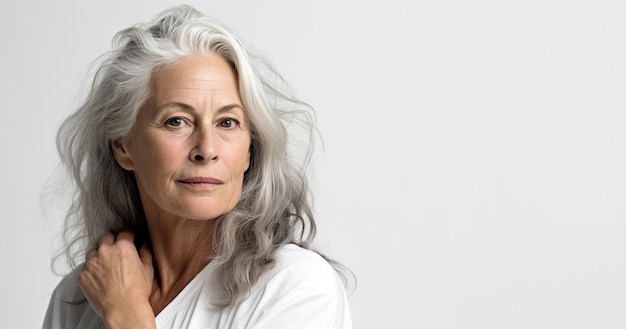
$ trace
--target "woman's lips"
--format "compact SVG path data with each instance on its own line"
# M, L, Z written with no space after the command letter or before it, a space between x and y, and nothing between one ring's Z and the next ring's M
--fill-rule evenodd
M189 177L191 178L186 178L179 181L183 183L194 186L208 186L224 184L222 183L224 182L216 178L210 177Z

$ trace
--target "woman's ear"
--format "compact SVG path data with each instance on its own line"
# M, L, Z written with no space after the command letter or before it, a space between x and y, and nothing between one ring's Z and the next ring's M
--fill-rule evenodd
M129 171L134 170L134 163L131 155L123 143L119 141L112 142L113 153L116 160L119 165L123 168Z

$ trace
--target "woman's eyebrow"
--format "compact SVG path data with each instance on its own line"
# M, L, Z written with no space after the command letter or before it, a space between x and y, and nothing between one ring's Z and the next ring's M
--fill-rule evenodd
M157 106L156 109L159 111L170 107L179 108L184 111L190 113L195 112L195 109L191 106L187 104L178 102L168 102Z
M215 114L220 114L226 112L242 112L243 115L245 112L245 111L242 105L235 103L236 104L231 104L223 106L217 110Z
M157 106L157 110L161 110L172 107L179 108L184 111L190 113L196 112L195 108L187 104L179 102L170 102ZM230 104L220 107L214 114L219 114L225 112L240 111L245 113L243 106L237 103L232 103L234 104Z

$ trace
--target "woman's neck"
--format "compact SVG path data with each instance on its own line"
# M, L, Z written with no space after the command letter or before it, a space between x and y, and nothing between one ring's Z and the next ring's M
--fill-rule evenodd
M179 294L178 293L208 264L212 252L213 240L213 230L214 220L205 220L201 221L178 218L170 216L161 216L157 214L146 215L152 249L155 272L155 279L150 300L156 315Z

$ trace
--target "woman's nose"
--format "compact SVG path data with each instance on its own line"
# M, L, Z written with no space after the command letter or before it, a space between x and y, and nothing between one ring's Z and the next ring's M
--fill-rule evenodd
M212 160L217 159L217 155L215 142L216 140L213 129L209 127L210 128L198 128L194 133L194 139L193 137L194 146L190 153L190 160L194 162L206 162Z

